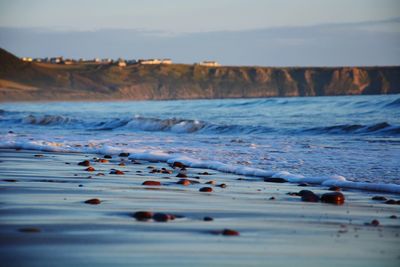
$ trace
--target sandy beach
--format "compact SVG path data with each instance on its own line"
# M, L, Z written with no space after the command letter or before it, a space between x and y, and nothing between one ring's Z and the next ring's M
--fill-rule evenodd
M0 255L2 266L292 266L398 266L400 262L400 206L387 204L382 200L371 200L375 195L398 201L399 195L351 190L342 191L345 197L344 205L304 202L301 197L287 193L309 190L320 196L331 191L321 186L300 186L296 184L264 182L261 178L241 176L203 169L188 168L185 172L161 162L130 161L128 157L113 156L106 162L99 162L105 155L99 155L3 149L0 153ZM144 221L135 219L134 214L140 211L152 212L154 217ZM188 185L178 184L178 173L187 174ZM87 159L95 171L87 171L88 166L77 165ZM160 182L161 186L147 186L142 184L146 181ZM91 199L99 199L99 204L84 203ZM200 192L203 187L210 187L213 192ZM109 174L121 170L123 174Z

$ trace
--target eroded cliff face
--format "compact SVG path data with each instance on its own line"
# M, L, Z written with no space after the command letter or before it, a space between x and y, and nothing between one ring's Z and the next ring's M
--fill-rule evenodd
M79 64L70 66L62 65L27 63L22 61L0 48L0 100L5 101L28 100L111 100L120 99L125 100L218 98L236 98L307 96L345 95L370 94L391 94L400 93L400 67L345 67L323 68L299 67L291 68L253 67L209 67L177 64L169 65L131 65L125 68L121 68L114 65Z

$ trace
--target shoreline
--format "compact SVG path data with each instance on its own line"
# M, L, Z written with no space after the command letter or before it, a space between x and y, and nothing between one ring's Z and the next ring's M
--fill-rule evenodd
M304 187L289 183L271 183L241 175L229 174L207 169L187 168L186 172L187 178L175 177L182 171L178 167L174 169L165 163L129 160L124 156L114 156L106 162L95 162L94 157L104 158L104 154L45 152L22 150L18 151L0 149L0 156L0 225L0 258L10 266L69 266L73 264L81 266L158 266L162 264L169 266L184 264L194 266L284 266L296 264L300 266L336 266L340 264L347 266L397 266L400 262L400 255L397 249L400 242L400 206L387 204L371 199L377 193L343 190L346 199L343 205L303 202L299 196L287 194L306 189L320 195L330 192L326 187L310 186ZM176 215L176 219L161 223L153 219L146 221L136 221L132 214L139 211L172 214ZM239 236L224 236L221 232L224 228L239 232ZM84 171L89 167L76 165L87 159L95 171ZM85 204L87 200L96 198L102 201L97 205ZM159 182L159 186L141 185L148 180ZM177 183L181 178L192 181L187 186ZM124 175L109 174L113 169L122 170ZM212 192L199 192L202 187L212 188ZM388 198L398 199L398 195L383 194ZM165 173L154 171L165 168ZM203 219L211 216L210 222Z

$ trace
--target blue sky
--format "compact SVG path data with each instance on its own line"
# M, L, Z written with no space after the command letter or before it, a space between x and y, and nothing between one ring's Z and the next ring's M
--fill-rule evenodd
M205 59L215 59L229 65L257 65L296 66L321 65L325 66L338 65L400 65L400 0L218 0L189 1L185 0L116 0L112 1L94 0L31 0L0 0L0 46L20 56L49 56L62 55L70 57L119 57L134 58L157 57L170 57L179 62L188 63Z

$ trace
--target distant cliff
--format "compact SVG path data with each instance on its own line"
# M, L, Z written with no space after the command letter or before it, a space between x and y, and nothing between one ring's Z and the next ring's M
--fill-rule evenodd
M84 64L66 65L24 62L4 50L0 49L0 101L61 100L141 100L219 98L243 98L289 96L316 96L339 95L380 94L391 94L400 93L400 66L390 67L290 67L286 68L278 67L208 67L196 65L173 64L169 65L130 65L124 68L113 65Z

